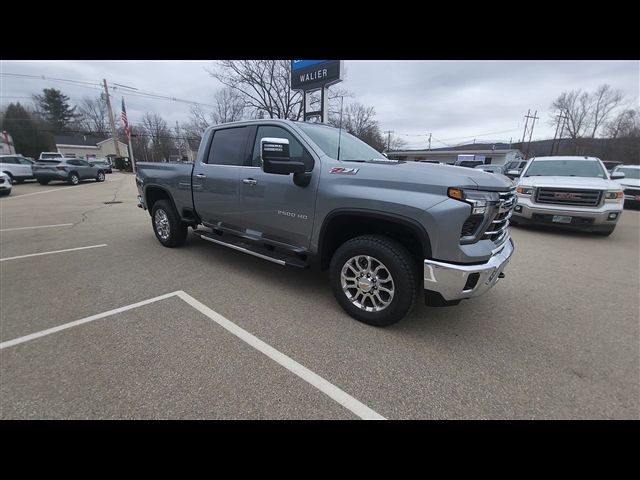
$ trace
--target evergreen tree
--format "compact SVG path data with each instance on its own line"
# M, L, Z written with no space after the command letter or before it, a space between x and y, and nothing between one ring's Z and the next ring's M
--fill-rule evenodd
M59 132L65 132L68 128L69 124L78 116L75 112L76 107L71 107L69 103L69 97L56 89L52 88L43 90L43 95L34 95L34 100L39 110L47 121Z
M17 104L10 103L1 119L2 130L6 130L13 138L16 153L37 159L42 151L49 151L54 150L54 141L52 136L47 130L49 127L43 122L36 119L18 102Z

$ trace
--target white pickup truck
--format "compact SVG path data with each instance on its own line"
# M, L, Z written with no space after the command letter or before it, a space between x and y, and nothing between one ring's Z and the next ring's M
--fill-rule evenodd
M553 225L567 228L588 230L598 234L608 236L613 232L623 210L623 190L620 184L612 180L624 178L624 174L618 173L609 174L601 161L594 157L565 156L533 157L524 169L517 185L518 200L510 224L532 224Z

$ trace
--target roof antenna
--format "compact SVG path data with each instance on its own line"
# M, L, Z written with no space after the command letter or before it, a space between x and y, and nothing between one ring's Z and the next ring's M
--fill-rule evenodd
M343 100L344 96L341 96L341 108L340 112L339 131L339 137L337 155L337 160L340 160L340 152L341 132L342 119L343 111Z

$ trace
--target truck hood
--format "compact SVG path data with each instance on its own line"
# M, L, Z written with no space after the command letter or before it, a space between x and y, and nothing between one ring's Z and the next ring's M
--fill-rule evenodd
M557 176L533 176L529 177L521 177L518 184L523 186L569 188L580 188L604 190L607 189L616 190L620 190L620 185L612 180L604 179L593 177L579 177Z
M614 181L619 184L624 188L625 187L636 188L640 188L640 179L626 178L619 180Z
M359 175L397 181L418 182L430 185L436 185L494 191L505 191L515 187L514 183L506 176L463 167L415 162L379 162L375 161L365 162L346 162L339 162L346 167L360 169Z

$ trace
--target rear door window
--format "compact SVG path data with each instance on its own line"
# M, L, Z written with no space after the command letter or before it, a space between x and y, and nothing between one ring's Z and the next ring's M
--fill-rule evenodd
M207 160L207 164L233 166L242 166L246 157L246 151L248 136L248 127L236 127L217 130L215 131Z

